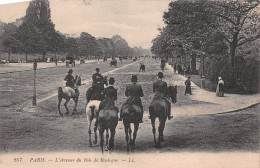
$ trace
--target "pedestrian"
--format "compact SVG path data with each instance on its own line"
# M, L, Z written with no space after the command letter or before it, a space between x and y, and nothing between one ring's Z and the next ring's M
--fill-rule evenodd
M176 73L177 68L177 64L175 62L174 67L174 73Z
M191 95L192 95L191 89L191 85L190 76L188 76L188 78L185 82L186 87L185 92L185 96L187 92L188 93Z
M224 80L223 82L222 77L219 77L218 79L218 83L216 91L216 96L223 97L224 97Z

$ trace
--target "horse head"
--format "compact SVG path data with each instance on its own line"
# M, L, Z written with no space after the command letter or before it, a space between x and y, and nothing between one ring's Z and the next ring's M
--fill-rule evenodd
M167 91L168 95L166 95L170 98L172 103L176 103L177 101L177 85L175 86L171 86L171 84L168 88L168 93Z
M76 87L81 86L81 77L79 75L75 75L75 81L74 86Z

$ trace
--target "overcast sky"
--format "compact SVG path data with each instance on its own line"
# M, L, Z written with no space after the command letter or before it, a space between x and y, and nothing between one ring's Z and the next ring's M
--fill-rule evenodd
M150 48L152 39L155 38L158 33L157 28L165 26L162 20L163 12L167 10L170 0L49 0L50 4L52 21L54 22L56 29L63 33L73 34L74 33L79 34L82 32L87 32L96 37L106 37L110 38L114 35L117 34L126 39L130 46L130 47L141 46L144 48ZM24 16L29 3L30 2L23 2L0 5L0 20L4 22L12 22L16 19ZM2 0L0 0L0 4L7 3ZM15 0L7 0L10 2Z

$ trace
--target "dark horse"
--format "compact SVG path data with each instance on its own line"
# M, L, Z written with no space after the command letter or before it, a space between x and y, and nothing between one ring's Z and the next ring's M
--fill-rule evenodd
M92 87L90 87L86 92L86 97L87 103L85 104L88 104L91 99L93 94L95 94ZM103 80L104 87L107 86L108 86L107 77L106 75L104 78L104 82ZM100 100L100 101L104 99L104 96L102 91L100 96L99 94L98 96Z
M67 111L66 114L69 114L69 110L67 106L68 101L69 103L70 98L74 98L73 99L75 102L75 106L72 114L75 114L78 100L79 94L79 90L77 93L74 88L68 87L59 87L58 90L58 99L59 101L58 106L59 114L62 116L63 115L60 110L60 105L63 98L67 101L64 104L65 107ZM81 80L80 76L76 75L75 78L75 80L74 87L78 89L79 86L81 86Z
M140 63L140 67L139 72L145 72L145 64L144 63Z
M135 147L135 142L137 135L137 133L139 125L139 121L142 116L141 113L141 108L138 106L134 104L129 104L131 105L124 105L122 108L122 114L123 122L125 130L126 139L127 145L127 151L130 151L130 147ZM131 125L129 124L133 123L134 124L134 128L133 139L132 138L132 134ZM130 139L130 144L129 142Z
M102 153L103 153L104 134L105 129L106 131L106 150L110 151L111 150L114 148L114 140L116 127L118 123L118 111L114 109L116 108L111 107L107 107L105 108L99 112L98 117L98 125L100 141L100 145ZM110 131L110 135L109 136L108 131Z
M167 115L166 113L168 109L167 108L167 104L166 106L165 100L159 99L154 99L149 107L149 111L151 119L152 129L152 130L154 137L154 146L157 147L161 147L161 142L164 142L163 133L164 130L167 117ZM169 86L168 89L167 93L169 94L166 96L170 99L172 103L176 103L177 101L177 86ZM155 120L157 117L159 120L159 126L158 131L159 133L158 140L157 142L156 137Z
M117 61L118 60L114 59L112 61L111 59L110 66L118 67L117 66Z

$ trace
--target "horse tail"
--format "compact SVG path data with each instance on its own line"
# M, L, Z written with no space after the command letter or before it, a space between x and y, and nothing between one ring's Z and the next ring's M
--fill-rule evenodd
M61 100L63 91L61 86L60 88L59 86L58 91L58 99Z

